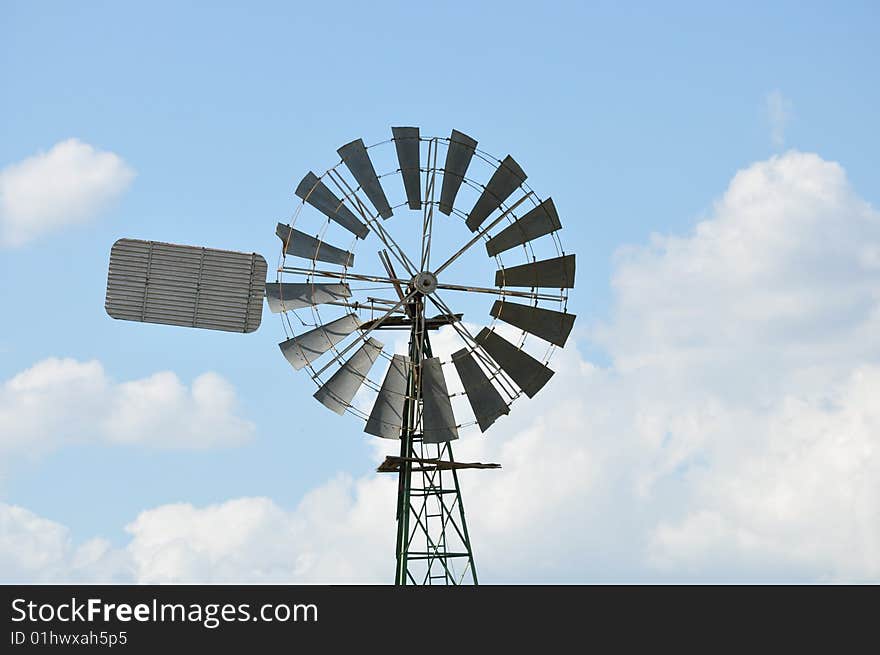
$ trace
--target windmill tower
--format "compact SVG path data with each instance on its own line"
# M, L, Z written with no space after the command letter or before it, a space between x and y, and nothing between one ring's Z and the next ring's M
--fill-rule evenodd
M396 474L398 482L395 585L478 583L458 475L460 470L500 468L498 464L456 461L451 443L472 426L484 432L521 397L533 397L554 375L548 364L556 347L564 346L576 317L567 312L568 290L574 287L575 256L564 252L558 235L561 225L552 199L541 199L526 183L526 175L511 155L499 160L477 148L477 141L454 129L449 137L422 137L416 127L394 127L391 139L367 147L360 138L337 149L341 161L319 176L309 171L294 190L299 201L291 218L275 227L282 245L274 282L265 282L269 266L261 255L122 238L112 246L105 308L112 318L247 333L260 327L263 297L281 320L286 337L278 346L293 369L306 371L319 387L313 397L337 414L352 414L363 421L366 434L399 441L399 448L379 466L378 472ZM495 264L494 283L468 283L455 274L456 265L477 257ZM455 307L472 306L492 297L490 326L475 329ZM432 349L431 334L458 344L448 356ZM398 349L376 338L396 330L405 335ZM373 256L357 247L371 239L378 248ZM445 258L431 257L440 245Z

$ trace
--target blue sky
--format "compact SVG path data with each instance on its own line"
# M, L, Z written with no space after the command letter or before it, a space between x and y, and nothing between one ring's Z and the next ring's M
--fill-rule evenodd
M707 216L737 171L793 148L842 164L850 185L864 201L877 206L880 173L878 9L875 3L463 3L80 3L0 2L0 84L0 169L72 138L116 154L137 174L125 193L86 224L56 229L23 245L0 250L0 293L7 312L0 338L0 380L8 380L48 356L100 361L111 378L124 382L172 369L186 385L206 370L216 372L236 387L241 415L256 425L253 439L243 446L192 451L77 442L38 456L19 456L0 475L0 499L67 527L74 543L98 536L121 548L129 538L121 529L143 510L181 501L203 506L242 497L267 497L288 510L339 471L358 479L375 468L375 448L354 418L339 419L311 399L311 381L293 374L276 349L282 326L266 309L260 332L246 336L115 322L102 310L109 248L121 236L261 252L273 264L279 250L274 224L293 213L293 189L306 170L322 171L337 162L335 148L359 136L369 143L389 138L391 125L419 125L423 134L445 136L453 127L474 136L489 153L514 155L527 171L532 186L553 197L562 219L565 248L578 254L578 285L568 308L577 314L578 352L599 367L616 358L593 334L593 326L613 322L615 254L623 245L648 243L653 233L686 235ZM783 143L775 142L767 97L777 91L787 104Z

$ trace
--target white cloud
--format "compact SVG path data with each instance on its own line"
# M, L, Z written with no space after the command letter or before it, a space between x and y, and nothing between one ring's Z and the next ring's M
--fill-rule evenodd
M68 529L59 523L40 517L21 507L0 503L0 583L73 582L79 581L94 582L111 582L131 579L131 571L127 569L128 559L124 552L112 548L106 540L92 539L78 546L73 545Z
M483 581L686 581L880 580L880 318L880 215L852 191L840 166L809 154L791 152L740 170L708 216L687 237L655 236L649 245L620 251L614 267L615 308L607 324L590 331L594 345L605 347L613 363L603 368L584 360L572 344L554 360L557 374L541 395L518 404L483 438L472 432L455 444L457 459L501 462L502 471L467 471L461 475L478 568ZM264 499L240 499L209 507L169 505L144 512L127 527L131 540L110 562L108 571L127 570L139 581L388 581L393 570L394 479L370 474L358 480L340 476L313 491L293 510ZM392 451L387 442L375 441L377 454ZM60 552L50 539L47 552Z
M774 145L779 148L783 147L785 142L785 130L792 116L792 104L790 100L784 97L777 88L765 96L764 112L770 125L771 133L771 139Z
M111 152L101 151L74 138L57 143L47 152L42 152L10 165L0 171L0 246L14 247L23 245L48 232L70 225L85 223L118 198L129 186L136 174L122 158Z
M880 242L879 213L853 193L840 166L811 154L792 152L753 165L735 176L724 196L716 203L711 218L699 223L690 237L653 236L651 246L624 249L618 254L613 282L617 308L612 323L595 335L614 358L616 367L625 372L647 367L671 375L702 376L701 388L727 394L741 394L756 402L763 394L778 392L780 384L790 385L793 372L803 375L829 367L841 373L880 354L880 344L873 336L880 325L880 309L877 305L880 271L871 257Z
M395 485L390 478L371 477L356 481L347 476L339 476L306 495L297 508L288 512L267 498L244 498L202 508L186 504L168 505L144 512L125 529L133 537L127 548L137 582L163 583L185 580L207 582L265 582L316 583L331 581L362 582L389 581L393 576L393 568L388 570L389 557L393 560L394 535L389 529L389 513L393 519Z
M662 568L674 570L679 566L722 573L718 562L722 557L731 561L727 573L748 576L806 576L811 578L880 580L880 406L875 400L880 392L880 365L863 365L842 381L830 380L829 387L812 398L791 395L779 398L771 411L758 422L754 415L743 421L730 414L732 425L741 429L754 426L756 432L737 442L735 433L704 450L711 455L712 466L694 475L691 481L691 509L681 520L661 522L652 535L650 554Z
M196 377L188 389L173 372L160 372L146 378L119 383L110 378L99 361L82 362L72 359L48 358L15 375L0 386L0 453L33 454L53 450L65 444L81 442L98 442L128 444L167 448L203 448L241 443L252 436L255 426L237 415L237 399L233 387L221 376L209 372Z
M0 503L0 582L92 580L150 583L192 582L317 583L338 580L357 583L390 581L394 569L388 570L389 553L392 563L394 535L387 529L389 512L393 516L395 484L389 477L358 480L340 475L305 496L295 510L285 510L267 498L242 498L202 508L182 503L166 505L142 512L125 530L131 539L124 547L112 548L105 540L95 539L78 546L73 544L66 527L37 516L21 508Z
M739 171L709 217L688 237L654 237L651 246L621 252L614 281L617 306L612 322L595 334L615 360L612 372L622 380L638 418L633 426L643 448L634 483L648 498L674 493L675 502L657 505L648 543L649 560L671 577L687 574L740 579L808 578L880 579L880 513L880 436L876 395L880 369L880 273L871 255L880 243L880 214L853 193L840 166L810 154L791 152Z

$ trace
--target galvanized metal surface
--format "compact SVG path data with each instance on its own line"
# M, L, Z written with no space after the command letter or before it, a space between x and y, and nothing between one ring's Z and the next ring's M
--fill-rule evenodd
M564 345L572 329L576 317L572 314L559 312L542 308L518 304L505 301L496 301L489 312L492 316L537 336L560 347Z
M348 267L353 266L354 262L354 254L326 243L312 236L283 224L278 223L276 227L276 235L284 242L285 253L307 259L337 264Z
M358 139L341 147L337 151L351 173L379 214L384 219L390 218L393 213L362 139Z
M513 158L509 154L501 163L495 171L468 216L466 224L471 231L476 231L488 216L494 211L526 180L527 176Z
M476 337L476 341L482 345L492 358L510 377L529 398L533 397L549 380L553 376L554 372L543 364L487 328L483 328Z
M343 340L357 329L360 321L354 312L341 318L294 337L290 338L279 344L281 351L295 370L300 370L317 359L330 348Z
M267 265L263 257L257 254L132 239L119 239L111 248L105 304L106 313L116 319L236 332L253 332L260 326Z
M419 127L392 127L392 132L397 154L409 208L416 210L421 209L420 158Z
M575 254L533 262L496 271L495 285L499 287L513 286L518 287L573 288L575 277Z
M509 249L561 229L561 225L553 200L549 198L538 205L486 242L486 249L489 256L494 256Z
M477 145L477 141L465 134L453 129L449 141L444 167L444 171L439 204L439 210L445 214L450 215L457 195Z
M296 195L328 217L361 239L366 238L370 229L356 217L341 201L313 172L309 172L302 180L295 191Z
M422 415L424 442L433 444L446 442L458 438L458 433L441 363L439 358L431 357L423 361L421 369L423 410Z
M271 311L275 313L332 302L341 301L352 296L349 285L343 284L303 283L266 283L266 298Z
M333 375L314 395L317 400L333 411L340 415L344 414L383 348L383 344L374 338L369 338Z
M407 377L410 366L410 359L403 355L394 354L391 361L364 430L368 434L384 438L399 439L404 420L403 412L407 389Z
M470 405L479 425L481 432L485 432L500 416L508 414L510 409L498 391L467 349L462 349L452 354L452 359L463 386Z

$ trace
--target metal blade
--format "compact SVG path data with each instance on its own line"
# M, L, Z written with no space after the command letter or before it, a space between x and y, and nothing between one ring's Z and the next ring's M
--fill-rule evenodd
M336 301L351 297L351 291L349 286L345 284L291 283L266 283L266 296L271 312L276 313Z
M496 170L469 214L465 224L473 232L477 230L487 217L494 211L526 180L527 176L513 158L509 154Z
M302 180L296 189L295 194L317 209L329 218L357 236L358 238L363 239L369 234L369 228L359 220L355 216L325 184L314 174L310 172Z
M462 349L452 354L452 359L462 383L472 409L482 433L498 418L509 413L509 407L495 387L467 349Z
M355 179L383 219L389 219L393 213L362 139L357 139L336 150Z
M312 260L322 261L349 267L354 265L354 254L326 243L299 230L293 229L286 225L278 223L276 229L276 235L284 242L285 252L288 254Z
M419 127L392 127L392 131L409 208L416 210L421 209L420 158Z
M404 420L403 413L407 390L407 378L410 365L410 359L402 355L394 355L391 362L364 430L368 434L384 438L399 439Z
M439 210L447 215L451 214L455 199L459 190L477 145L477 141L465 134L453 129L451 134L446 156L439 206Z
M107 314L116 319L236 332L254 332L260 325L267 267L265 259L257 254L132 239L119 239L111 248L105 304Z
M489 256L494 256L509 249L550 233L562 228L553 200L549 198L528 212L489 240L486 244L486 249Z
M286 340L278 345L285 357L295 370L300 370L318 358L333 346L340 342L357 329L359 325L357 314L351 313L341 318L302 334Z
M510 377L529 398L533 397L549 380L553 376L554 372L543 364L487 328L483 328L476 339L496 362Z
M573 288L575 277L575 254L538 261L496 271L495 286L502 287L533 287L556 288Z
M576 316L572 314L559 312L536 307L503 301L496 301L490 311L492 316L526 331L558 346L564 346L573 326Z
M317 400L333 411L340 415L344 414L383 348L383 344L374 338L369 338L342 367L337 370L334 374L314 395Z
M424 443L438 443L447 442L458 438L458 434L450 400L441 366L440 359L435 357L424 360L422 366L422 396L423 404L422 409L423 439Z

